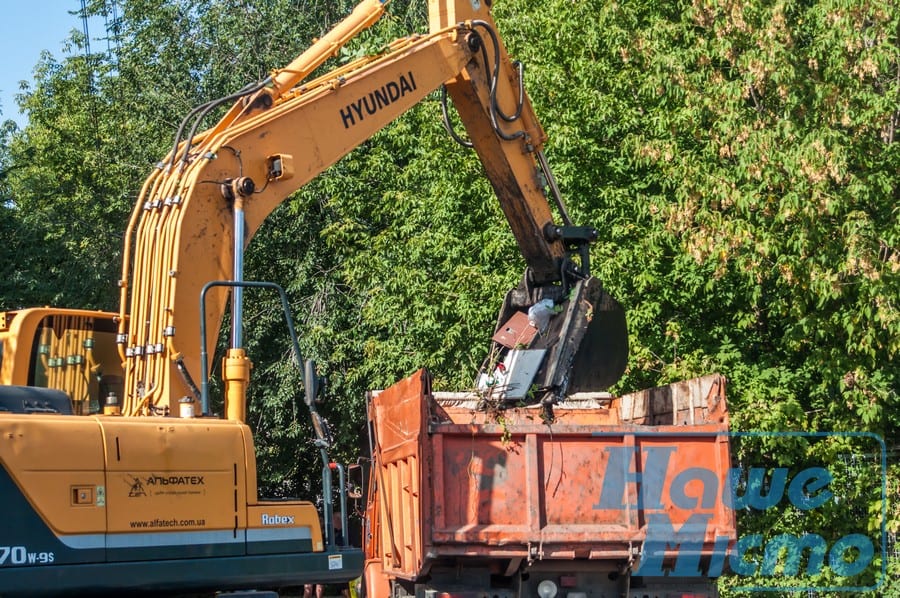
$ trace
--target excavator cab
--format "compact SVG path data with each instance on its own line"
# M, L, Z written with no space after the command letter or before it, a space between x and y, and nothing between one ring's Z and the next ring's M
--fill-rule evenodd
M85 415L101 412L108 398L121 396L123 388L123 371L116 347L116 314L104 312L46 307L0 312L0 409L9 412L32 413L42 412Z

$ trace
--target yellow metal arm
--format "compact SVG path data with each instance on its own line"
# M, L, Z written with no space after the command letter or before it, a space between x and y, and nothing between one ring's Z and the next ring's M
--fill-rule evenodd
M182 354L186 368L196 376L207 376L199 367L200 316L198 302L202 286L212 280L230 280L235 275L233 259L234 209L242 205L245 223L244 248L270 212L287 197L444 83L475 146L527 260L541 282L554 280L565 252L561 242L545 240L542 228L552 221L535 160L545 138L496 33L486 3L431 2L431 33L397 40L384 55L361 59L311 81L301 82L308 74L364 28L375 22L383 9L379 0L365 0L350 17L282 70L274 73L265 89L251 90L216 125L182 145L145 182L129 225L126 251L129 262L123 267L121 335L126 374L123 414L134 415L158 409L176 413L178 399L189 392L176 371L173 356ZM229 296L225 288L209 293L206 324L211 352ZM500 114L517 114L514 124L496 117Z

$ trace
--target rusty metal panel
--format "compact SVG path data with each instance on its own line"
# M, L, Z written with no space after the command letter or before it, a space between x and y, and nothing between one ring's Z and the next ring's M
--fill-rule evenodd
M499 436L490 437L485 435L476 439L468 435L437 434L433 438L433 443L441 443L444 456L443 462L435 464L434 475L443 478L444 495L436 498L443 504L444 530L435 530L435 534L450 538L462 530L468 530L478 537L484 538L491 535L493 526L499 533L508 533L511 527L519 531L527 531L527 520L523 515L523 508L526 504L527 453L523 450L520 442L507 446Z
M384 571L402 577L413 577L421 570L424 532L421 525L423 508L422 499L421 437L426 420L424 398L430 390L430 378L423 369L373 397L370 410L378 458L374 472L379 490L380 502L379 522L381 563Z
M619 538L634 534L638 524L635 509L627 503L625 508L620 510L601 510L594 507L601 493L602 475L608 464L608 453L602 449L609 446L633 446L631 437L627 435L605 437L601 439L589 435L581 436L553 434L544 435L539 439L539 446L544 505L545 521L548 527L554 526L558 533L574 532L589 527L591 532L597 533L597 538L606 537Z
M376 397L375 432L389 449L382 452L386 480L381 486L391 513L382 523L393 530L394 540L385 539L383 545L392 557L383 559L385 570L410 579L427 572L430 561L443 557L628 560L646 539L649 519L663 517L677 530L698 512L710 522L704 531L703 550L711 552L716 539L735 537L734 516L721 499L730 464L724 378L713 376L622 397L602 397L556 405L552 423L542 421L539 408L515 408L493 413L477 410L471 396L442 394L440 402L427 394L427 378L419 373L412 383L408 380ZM655 474L658 494L649 480Z
M720 375L710 375L621 396L619 400L623 422L645 425L693 425L709 423L727 424L727 410L725 404L725 378Z
M525 312L517 311L513 315L506 323L499 327L491 339L508 348L512 349L529 347L534 339L538 332L537 328L529 323L528 315Z
M649 461L654 450L661 454L668 453L666 473L658 508L645 499L641 515L643 525L651 515L664 514L672 525L677 528L686 523L693 514L702 514L709 517L707 528L707 542L711 545L717 537L734 536L735 528L733 511L726 507L722 499L723 492L730 482L729 474L730 462L729 436L725 433L699 433L683 436L677 431L669 429L656 434L638 435L634 459L640 458L640 471L647 471L650 467ZM715 474L715 479L703 479L701 472Z
M595 547L609 542L618 545L620 556L627 555L628 540L640 540L641 534L635 509L601 510L595 508L602 481L601 473L606 457L602 449L611 443L620 445L633 440L625 433L617 439L595 438L589 428L550 432L549 428L530 427L528 433L518 434L516 429L491 433L482 432L477 435L439 432L433 435L432 444L440 444L443 458L435 467L434 475L443 481L444 495L435 496L435 504L442 504L443 525L434 527L432 534L434 544L467 544L471 553L493 554L494 547L526 554L529 544L560 547L583 543Z

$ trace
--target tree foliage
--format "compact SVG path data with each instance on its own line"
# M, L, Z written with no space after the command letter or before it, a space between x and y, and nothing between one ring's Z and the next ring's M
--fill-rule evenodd
M727 375L734 427L743 430L872 432L896 447L900 419L897 359L900 348L900 143L900 10L889 0L627 2L499 0L493 10L511 53L526 64L526 86L550 138L547 152L576 224L594 225L602 233L592 252L594 272L627 309L631 341L630 369L615 390L627 391L717 370ZM289 292L306 355L316 358L330 382L329 413L344 460L356 456L364 417L364 393L427 365L443 388L469 387L484 353L502 295L519 278L523 264L475 155L452 143L440 127L436 97L424 101L291 198L272 216L252 244L247 277L281 282ZM0 301L5 307L44 303L112 308L116 303L121 239L131 202L153 163L166 153L181 117L198 103L231 92L286 63L350 9L352 2L124 0L106 52L85 56L83 39L74 33L70 54L61 61L44 55L21 99L30 121L24 129L4 128L0 155L4 251ZM277 300L254 295L247 316L248 343L257 364L250 419L256 429L265 483L277 493L306 492L318 466L308 444L309 428L295 407L300 376L290 366ZM396 1L387 18L330 64L367 52L413 27L425 27L420 4ZM746 449L806 462L820 455L785 441ZM95 0L87 10L102 15L111 5ZM889 528L898 533L896 504L889 511ZM896 494L896 463L891 461L890 485Z

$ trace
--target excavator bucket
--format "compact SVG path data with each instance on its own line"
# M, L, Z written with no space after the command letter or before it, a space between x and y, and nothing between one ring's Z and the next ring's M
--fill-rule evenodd
M575 392L604 392L620 379L628 363L628 338L625 314L618 302L604 290L598 279L590 277L578 281L565 292L564 298L536 300L532 294L523 293L523 285L511 291L506 297L494 341L503 347L503 359L494 371L483 377L505 400L554 403Z
M619 380L627 366L628 350L627 329L624 312L618 302L605 291L597 278L589 277L574 284L567 299L561 302L556 309L561 311L551 320L547 331L535 341L533 348L547 348L546 360L538 376L540 386L554 390L558 398L577 392L596 392L605 391Z
M620 304L604 290L601 290L599 299L593 309L592 315L574 357L569 374L568 393L605 391L617 382L626 370L629 347L625 313Z

